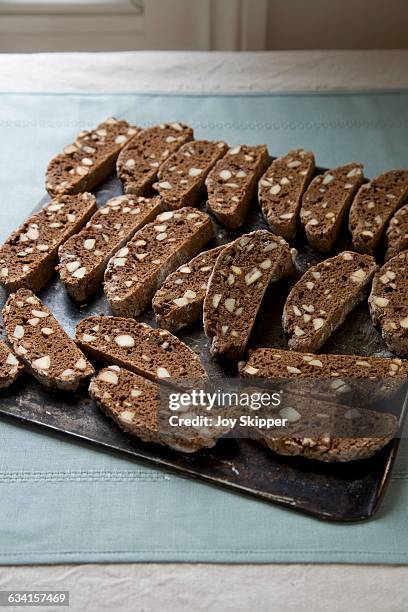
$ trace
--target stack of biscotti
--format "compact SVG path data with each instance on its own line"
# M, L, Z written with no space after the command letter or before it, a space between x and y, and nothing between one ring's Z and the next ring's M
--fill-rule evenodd
M77 234L73 236L59 248L59 271L60 277L68 293L77 301L84 301L101 286L105 269L111 257L118 251L118 256L124 256L127 248L122 248L132 237L136 231L155 218L163 209L161 198L146 199L142 197L120 196L107 201L92 217L86 226Z
M94 369L81 351L65 332L52 314L30 290L21 289L10 295L3 309L3 319L8 338L16 353L26 366L29 372L45 386L67 390L76 390L79 384L94 373Z
M114 314L121 316L137 316L151 305L152 298L169 274L197 253L213 237L213 229L209 216L195 209L186 207L177 211L166 211L157 216L154 222L149 223L136 233L130 242L110 260L105 275L104 290Z
M117 173L126 194L147 195L151 187L156 180L159 169L169 156L176 151L184 144L193 139L193 130L185 124L176 122L152 126L144 130L135 137L131 141L121 152L117 161Z
M248 212L251 201L256 194L257 183L269 162L269 155L266 145L254 146L240 145L230 149L224 157L218 161L206 179L206 185L208 193L208 204L211 211L221 223L230 228L237 228L242 225Z
M165 414L161 414L160 390L159 385L132 372L114 365L102 370L91 380L89 392L106 415L113 419L122 429L136 436L145 442L151 442L169 447L180 452L190 453L195 452L203 448L209 448L215 445L219 437L225 433L222 428L207 426L181 426L173 427L168 423L170 413L167 409ZM193 418L196 414L183 412L182 417L187 418Z
M400 252L408 249L408 203L397 211L390 221L385 238L385 259L386 261L393 257Z
M395 416L389 413L379 412L366 409L357 409L323 400L311 402L309 397L290 394L284 397L284 405L279 411L279 417L286 420L285 427L280 429L257 429L251 434L254 438L278 454L292 456L299 456L326 462L346 462L369 458L383 448L396 436L398 429L398 422Z
M408 251L403 251L387 261L374 277L371 293L369 299L370 312L374 323L381 325L382 335L389 349L402 356L408 356Z
M292 336L288 342L290 349L312 352L320 348L345 319L352 309L368 295L370 281L378 268L375 261L371 256L345 251L310 268L294 286L290 292L285 305L283 315L283 323L284 331Z
M0 389L10 386L18 377L23 369L23 365L22 364L8 346L0 339Z
M192 323L202 317L203 305L209 279L217 259L224 246L221 246L201 253L187 263L182 265L174 272L168 276L164 284L155 294L152 304L159 327L175 331Z
M284 239L276 236L265 230L259 230L243 236L226 246L218 257L209 281L204 303L204 327L206 335L212 340L211 351L213 355L224 355L238 359L244 351L263 297L269 284L294 272L291 250Z
M33 214L24 224L14 231L0 248L0 283L9 291L14 291L21 287L25 287L37 291L44 287L53 275L59 247L72 235L80 230L96 210L96 200L92 194L86 193L70 196L60 196L48 203L38 212Z
M313 153L307 152L302 149L290 150L287 155L274 159L259 182L258 195L263 214L272 232L289 240L293 239L296 235L297 223L303 195L313 175L315 168L315 159Z
M106 316L85 318L76 326L76 340L79 346L87 353L106 364L114 364L130 370L146 378L156 381L160 379L172 379L176 382L181 379L199 380L205 378L206 374L198 355L176 337L166 330L152 328L146 324L137 322L133 319Z
M159 192L168 208L176 209L186 206L194 206L205 189L205 179L217 161L224 156L228 148L224 142L212 142L203 140L187 142L177 152L173 153L159 169L157 182L153 184L153 188Z
M320 252L325 253L331 250L339 235L343 219L351 204L354 196L363 181L363 168L361 164L351 163L344 166L329 170L313 179L303 196L300 216L308 241L313 248Z
M352 355L316 354L268 348L262 348L251 351L247 360L239 364L240 375L244 377L285 381L295 383L294 390L318 394L327 394L331 397L345 401L353 400L357 398L360 402L367 403L388 397L398 391L408 378L408 361L397 358L383 358Z
M369 182L361 186L351 206L349 216L349 229L352 235L352 242L356 250L364 253L373 254L380 242L391 217L402 205L408 196L408 170L394 170L382 174Z

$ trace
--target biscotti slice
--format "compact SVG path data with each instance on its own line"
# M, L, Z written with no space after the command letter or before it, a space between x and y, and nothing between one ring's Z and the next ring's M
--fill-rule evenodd
M53 158L48 165L46 173L46 188L50 195L72 194L91 190L110 175L115 169L115 164L120 151L141 129L131 125L125 121L109 118L91 131L84 131L80 132L75 142L66 146L62 153Z
M84 318L76 327L76 341L85 352L105 363L119 365L151 380L168 379L172 378L175 382L179 379L199 380L207 377L198 355L176 337L166 330L152 328L146 324L137 322L133 319L127 319L116 317L103 316Z
M59 248L59 258L60 262L58 268L61 280L64 284L67 291L76 301L83 301L91 295L101 286L105 269L111 257L119 250L118 256L123 256L127 253L126 247L121 249L128 242L135 232L157 216L163 209L161 198L146 199L142 197L120 196L110 200L94 214L86 226Z
M286 420L286 426L279 431L273 429L257 428L251 436L278 454L290 456L299 456L325 462L346 462L367 459L381 450L396 436L398 429L398 420L393 414L364 409L358 409L322 400L310 402L310 398L289 394L285 399L283 407L279 410L279 417Z
M161 407L159 385L132 372L114 365L100 371L91 381L89 388L90 395L106 415L111 418L125 431L136 436L145 442L164 445L178 451L189 453L195 452L203 448L213 447L224 432L220 429L215 427L202 427L184 426L172 427L168 422L170 413ZM168 413L161 415L161 410Z
M408 251L403 251L389 260L375 275L369 300L370 311L373 322L381 326L382 335L389 349L401 356L408 356Z
M154 222L149 223L136 233L130 242L111 259L105 273L104 290L114 314L122 316L136 316L150 307L153 296L171 272L194 256L213 236L213 230L209 215L187 207L177 211L166 211L157 216Z
M96 200L92 194L85 193L71 196L60 196L48 203L38 212L32 215L24 224L14 231L0 248L0 284L4 286L7 291L14 291L22 287L28 288L34 291L38 291L44 287L53 275L57 261L58 249L68 238L80 230L96 210Z
M357 190L363 182L363 165L355 163L352 163L329 170L313 179L303 196L300 216L308 241L313 248L323 253L330 251L338 237L343 219L350 205Z
M408 379L408 361L397 358L392 359L352 355L316 354L268 348L260 348L251 352L246 362L239 363L239 372L242 377L270 380L277 384L291 388L297 393L301 393L307 396L327 397L351 405L372 405L373 401L388 399L397 393Z
M30 372L45 386L66 390L75 390L81 382L93 374L94 369L74 342L66 333L52 314L30 290L22 289L10 295L3 310L3 319L8 338L14 350Z
M291 335L288 344L291 349L308 352L312 352L320 348L345 319L352 309L366 297L371 279L378 268L373 257L346 251L309 268L291 290L285 304L283 315L283 327L285 332Z
M361 186L351 206L349 216L349 229L352 235L352 242L356 250L364 253L373 254L380 242L390 219L397 209L402 206L408 194L408 170L394 170L382 174L369 182Z
M269 162L269 155L266 145L254 146L241 145L230 149L224 157L218 161L208 176L205 183L208 191L208 205L210 210L218 219L221 223L230 228L237 228L242 225L248 212L251 201L256 194L257 183Z
M146 195L154 182L156 181L159 168L171 154L193 138L193 130L185 124L175 122L153 126L144 130L134 138L121 152L117 161L117 173L126 194Z
M175 331L194 322L202 317L203 304L208 282L218 256L225 246L221 246L201 253L187 263L179 267L176 271L169 275L162 287L155 294L152 304L159 327Z
M408 249L408 204L398 210L391 219L385 237L385 259L386 261L400 252Z
M313 153L307 152L302 149L291 150L287 155L274 159L259 182L258 195L263 214L272 232L289 240L295 237L298 217L303 195L313 175L315 168L315 159Z
M225 247L218 257L209 281L204 303L204 327L206 335L212 340L211 351L213 355L225 355L232 358L239 358L244 351L263 297L269 284L294 272L291 250L284 239L276 236L265 230L259 230L240 237Z
M5 388L11 385L18 377L23 369L23 365L7 345L6 343L0 340L0 389Z
M204 190L206 177L218 160L225 155L228 148L224 142L212 142L203 140L187 142L176 152L172 154L160 168L158 174L158 181L152 185L163 198L168 208L176 209L186 206L194 206Z

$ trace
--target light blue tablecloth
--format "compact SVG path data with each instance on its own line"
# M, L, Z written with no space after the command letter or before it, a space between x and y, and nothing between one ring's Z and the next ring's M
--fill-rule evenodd
M362 524L343 525L326 523L289 511L160 471L39 432L32 432L0 420L0 563L34 563L120 561L293 562L407 563L408 559L408 448L401 449L385 501L375 519ZM364 162L367 176L398 166L408 166L408 93L253 95L72 94L62 95L0 94L0 239L21 222L43 195L43 175L47 161L82 128L92 126L110 114L141 124L169 120L182 120L192 124L198 137L222 138L231 143L267 143L272 154L283 154L291 147L304 147L315 151L319 164L330 166L353 160Z

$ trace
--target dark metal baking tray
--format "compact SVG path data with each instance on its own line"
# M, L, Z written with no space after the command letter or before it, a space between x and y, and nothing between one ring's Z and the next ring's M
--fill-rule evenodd
M398 448L398 440L392 441L380 452L370 459L344 464L326 464L299 458L281 457L255 442L242 439L222 439L214 448L191 455L185 455L157 445L147 444L123 432L99 410L83 389L76 395L46 390L26 373L12 386L0 393L0 415L24 426L45 428L57 435L68 435L84 443L96 444L99 448L150 462L184 476L198 478L233 491L252 495L262 500L279 504L325 519L341 521L356 521L370 518L378 508L383 497ZM372 325L366 305L360 305L325 345L324 352L387 355L381 336ZM281 311L291 284L287 281L272 285L267 292L252 334L249 348L257 346L286 347L286 340L281 327ZM74 334L75 325L81 318L93 314L109 314L109 305L101 292L86 304L76 305L66 294L56 277L40 296L70 334ZM217 361L209 355L207 340L200 323L179 332L179 337L198 353L210 375L236 376L236 366L226 361ZM216 238L207 248L229 241L244 232L266 227L258 205L254 202L245 226L238 231L227 231L215 222ZM312 262L322 258L310 249L300 235L295 245L298 251L297 263L300 273ZM99 206L122 190L116 178L110 178L96 192ZM406 401L402 396L396 409L402 424L406 409ZM155 326L154 315L150 312L138 319ZM337 251L344 250L348 243L337 244ZM1 297L1 307L5 298L4 292ZM205 210L205 201L199 207Z

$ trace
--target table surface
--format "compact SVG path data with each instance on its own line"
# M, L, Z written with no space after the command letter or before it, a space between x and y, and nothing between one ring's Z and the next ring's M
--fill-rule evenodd
M71 589L74 600L71 605L74 610L111 610L114 601L116 610L132 610L137 599L139 610L160 610L170 600L177 602L174 606L177 611L214 609L246 611L252 600L259 611L270 610L272 600L279 601L279 610L310 610L318 600L320 610L360 610L364 600L364 610L383 611L385 601L389 612L404 611L408 568L395 566L315 565L252 565L131 564L105 565L18 566L0 568L0 590L15 588L40 588ZM235 91L320 91L398 89L408 89L408 50L385 51L334 51L237 53L133 52L123 53L0 55L0 91L36 92L85 91ZM209 583L221 586L209 589Z

